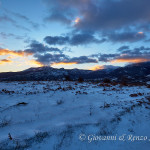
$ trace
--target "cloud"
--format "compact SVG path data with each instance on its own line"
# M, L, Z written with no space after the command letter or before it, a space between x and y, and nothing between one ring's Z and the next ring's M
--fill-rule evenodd
M44 38L44 41L50 45L62 45L67 44L70 40L68 36L48 36Z
M100 43L105 42L105 39L101 39L101 40L96 38L93 35L85 33L79 33L77 34L73 34L69 36L48 36L44 38L44 41L50 45L66 45L66 44L74 46L80 45L84 45L94 43Z
M93 35L87 34L77 34L73 35L70 41L70 45L82 45L92 43L99 43L103 42L103 41L96 39Z
M90 58L87 56L82 56L78 57L75 57L71 58L66 62L77 62L77 64L90 63L98 63L98 61L96 59Z
M0 36L4 39L10 38L10 37L14 38L18 40L23 39L26 37L24 36L19 36L12 33L7 33L9 34L2 32L0 32Z
M57 1L49 0L43 0L44 4L45 3L49 10L49 14L47 16L44 20L50 22L54 21L55 22L60 22L64 24L71 24L72 22L72 20L74 16L74 11L72 6L74 6L73 4L76 4L76 2L75 3L71 0L67 1L62 0L62 1L55 0ZM80 2L81 1L77 0L75 1Z
M44 65L51 65L52 63L63 62L63 61L68 59L68 56L67 56L63 54L53 54L47 53L43 55L39 54L34 55L35 58L38 58L35 60L43 64Z
M97 57L100 62L108 62L112 59L114 59L114 58L119 56L119 54L115 53L117 54L100 54L92 55L93 57Z
M49 8L49 13L47 19L49 21L55 21L67 24L77 31L84 32L89 32L89 31L93 33L100 34L104 39L104 37L108 39L108 41L117 42L136 42L141 40L146 39L146 31L149 31L150 27L150 17L149 19L150 9L149 10L150 1L148 0L134 0L136 1L130 0L67 0L69 1L63 0L54 0L56 1L50 0L43 0ZM76 18L79 18L79 21L73 25L72 24Z
M24 51L27 51L25 52L34 53L42 53L51 52L55 52L62 53L62 51L60 49L52 47L45 46L45 45L36 41L32 41L29 45L28 47L30 47Z
M70 24L71 23L71 19L66 18L65 15L57 11L54 12L49 16L44 19L45 21L49 22L50 21L61 22L65 24Z
M31 41L31 42L28 46L28 48L23 51L10 51L8 50L4 51L0 51L1 53L0 54L6 55L7 54L19 55L30 54L34 57L34 60L31 61L32 64L35 64L40 66L47 65L54 65L52 66L61 65L70 65L75 64L92 63L98 63L97 59L90 58L89 56L72 57L68 57L70 56L64 54L64 51L69 51L70 53L70 49L69 49L66 47L65 47L61 50L57 48L51 47L49 47L37 41Z
M12 18L7 16L8 15L1 15L0 18L0 24L4 22L5 23L10 23L15 27L19 29L26 30L24 31L29 31L31 30L27 28L22 25L17 24L17 22L13 19Z
M48 53L43 55L39 54L38 54L34 56L36 58L36 62L37 61L44 65L52 65L52 66L56 65L54 66L59 65L63 65L61 64L66 65L78 64L91 63L98 63L97 59L90 58L87 56L74 57L70 58L70 57L64 54L50 54Z
M27 17L18 13L13 13L14 15L15 16L23 20L32 26L33 28L38 29L40 25L37 23L35 23L32 21Z
M77 62L60 62L56 63L52 63L51 66L55 66L64 65L70 65L77 64Z
M3 10L8 14L13 16L14 17L18 18L24 21L32 26L33 28L38 29L40 25L37 23L35 23L32 21L26 16L19 13L14 12L4 8Z
M118 58L116 59L111 61L111 63L135 63L146 62L150 61L150 57L148 58L142 58L138 57L140 58L137 57L135 58Z
M7 59L4 59L0 60L0 65L2 65L6 63L11 63L12 61Z
M13 24L16 24L16 21L5 15L1 15L0 18L0 22L9 22Z
M137 28L143 24L147 23L147 25L150 21L149 15L150 11L149 7L148 6L150 5L150 1L148 0L138 0L134 1L128 0L110 0L100 1L96 0L96 3L95 3L91 1L93 5L93 10L89 5L91 3L88 3L88 8L84 10L80 10L82 16L82 20L80 22L76 27L80 29L91 29L96 31L99 30L113 30L124 29L127 27L135 26Z
M118 48L118 51L128 50L129 48L129 46L120 46L122 47Z
M137 32L139 33L135 32L124 32L120 33L114 33L108 34L107 32L106 36L108 37L109 41L116 42L136 42L146 38L146 35L143 33L141 33Z
M32 55L32 53L19 50L20 51L15 51L7 49L4 49L0 48L0 55L11 55L18 56L22 57Z
M118 48L121 49L119 53L109 54L96 54L91 56L91 57L98 58L99 61L102 62L118 63L134 63L143 62L150 61L150 48L142 46L141 47L132 49L124 50L122 52L123 47Z
M150 20L149 16L150 10L149 8L150 2L149 0L138 0L134 1L128 0L100 0L102 1L96 0L75 0L77 1L71 0L67 0L69 1L63 0L54 0L56 1L50 0L43 0L50 9L50 13L53 13L57 11L55 10L59 10L59 14L66 16L65 17L65 18L69 18L70 17L72 13L70 12L74 12L74 15L78 15L82 16L81 22L78 24L78 28L84 28L96 30L107 29L115 29L126 26L132 25L136 25L136 23L143 24L141 23L149 22Z
M149 51L150 49L150 47L146 47L142 46L138 48L134 48L135 51Z

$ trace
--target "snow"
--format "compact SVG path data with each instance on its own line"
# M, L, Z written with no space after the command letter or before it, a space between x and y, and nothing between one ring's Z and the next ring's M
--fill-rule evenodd
M141 149L148 150L150 145L150 140L143 141L131 141L127 140L123 142L118 140L116 141L88 141L88 135L106 136L111 135L117 135L117 140L120 135L126 134L126 139L128 135L146 136L150 139L150 131L149 127L150 123L150 104L149 99L145 98L150 95L149 89L144 86L137 86L123 87L119 85L113 86L106 86L104 87L99 84L87 82L79 83L75 82L45 81L23 82L0 82L0 149L26 149L30 150L65 149L63 150L80 149L82 150L87 149L98 149L122 150L133 149L139 150ZM79 139L79 134L85 134L86 136L85 142ZM8 136L9 132L13 140L10 140Z
M148 81L147 84L150 85L150 81Z

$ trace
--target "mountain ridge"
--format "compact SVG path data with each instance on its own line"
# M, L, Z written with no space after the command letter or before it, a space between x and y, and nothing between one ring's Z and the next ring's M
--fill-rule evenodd
M93 71L91 70L73 69L69 69L59 68L61 69L54 68L47 66L34 68L34 67L18 72L12 72L0 73L0 81L25 81L23 80L30 81L51 80L67 80L65 79L77 81L80 77L81 78L86 81L91 80L102 80L106 78L120 82L120 81L124 79L132 81L137 82L145 82L149 81L150 69L150 62L143 62L145 63L130 64L124 67L111 68L107 69Z

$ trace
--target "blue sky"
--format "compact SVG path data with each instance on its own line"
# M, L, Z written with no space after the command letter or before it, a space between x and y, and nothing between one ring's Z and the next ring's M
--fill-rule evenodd
M103 68L107 65L123 66L130 63L144 62L150 60L150 50L149 46L150 38L149 34L150 26L150 21L149 17L150 11L148 6L150 5L149 0L135 0L134 2L130 0L118 0L120 1L112 0L75 0L77 1L69 0L12 0L0 0L0 72L13 71L18 71L26 69L30 67L49 66L60 68L69 68L92 69L94 70Z

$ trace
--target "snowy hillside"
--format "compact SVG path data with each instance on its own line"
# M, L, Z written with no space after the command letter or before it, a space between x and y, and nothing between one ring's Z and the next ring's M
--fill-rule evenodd
M51 81L49 82L36 81L32 82L0 82L0 150L13 150L17 149L40 150L90 150L92 149L97 150L101 149L104 150L139 150L141 149L148 150L150 146L150 91L148 87L144 86L130 86L132 87L116 85L114 86L107 84L94 83L86 82L81 83L75 82L67 82ZM109 136L116 136L116 140L106 140L104 139ZM118 138L124 134L124 141ZM133 138L133 136L138 136L140 137Z

